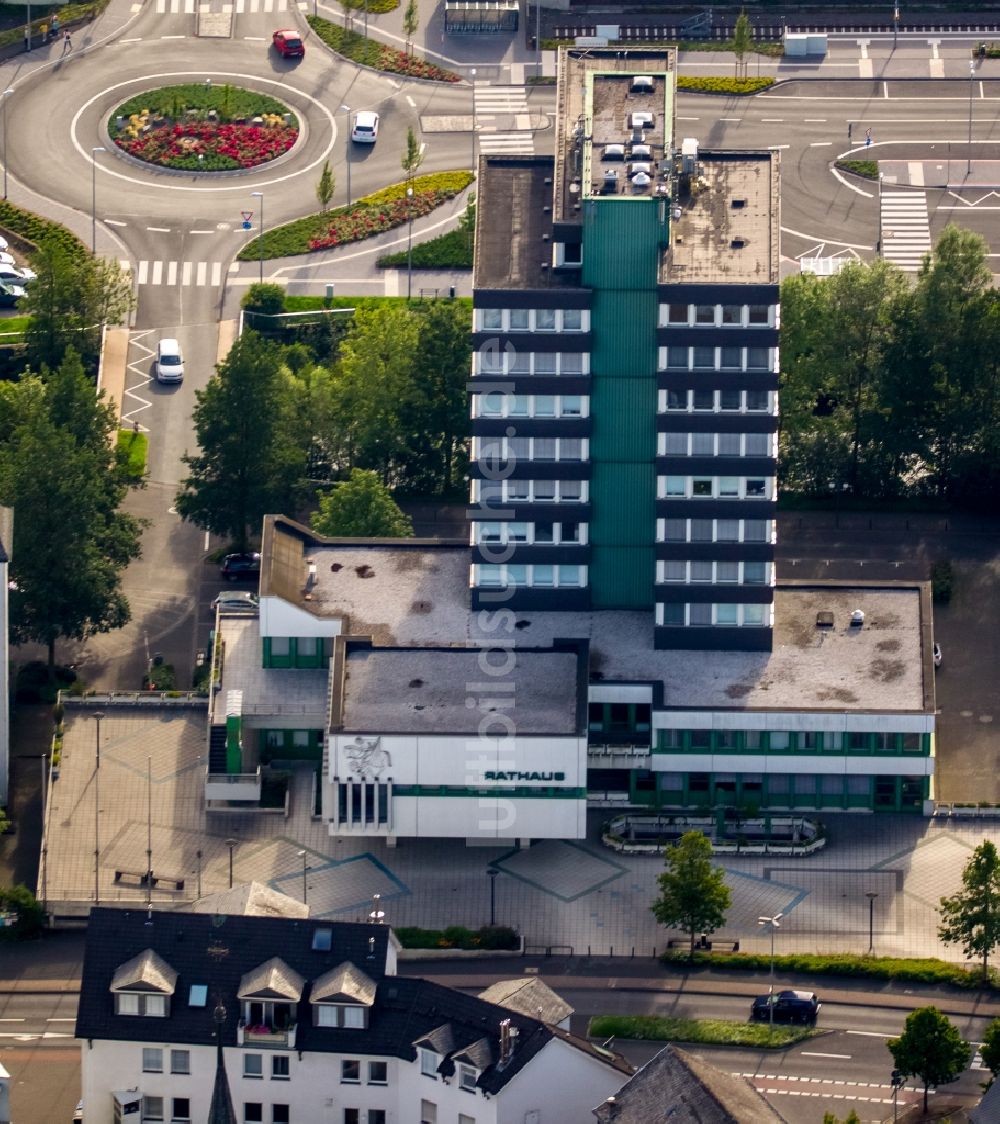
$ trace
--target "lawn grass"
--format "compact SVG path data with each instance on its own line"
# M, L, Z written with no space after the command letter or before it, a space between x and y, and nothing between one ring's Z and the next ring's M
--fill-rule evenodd
M840 169L870 180L877 180L879 175L878 164L877 160L837 160L834 165Z
M14 316L0 319L0 336L9 337L23 335L31 319L29 316ZM7 342L12 342L8 337Z
M776 1026L772 1028L767 1024L718 1019L692 1019L656 1016L606 1016L593 1016L588 1027L588 1036L602 1040L610 1038L630 1040L672 1041L689 1043L774 1049L785 1048L814 1036L819 1032L810 1027Z
M297 127L297 120L286 105L277 99L242 87L225 84L189 83L159 87L142 93L120 104L110 116L109 129L113 137L116 133L115 119L119 117L129 118L147 112L175 120L181 119L187 110L195 110L202 114L214 109L221 122L273 114L280 116L290 114L293 126Z
M126 471L129 478L133 480L141 480L145 473L146 469L148 453L148 438L146 434L136 431L131 428L121 428L118 432L117 446L119 451L126 456Z

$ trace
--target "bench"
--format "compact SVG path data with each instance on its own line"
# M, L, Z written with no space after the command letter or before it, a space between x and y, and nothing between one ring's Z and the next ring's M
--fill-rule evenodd
M174 891L183 891L185 883L184 878L175 878L154 875L152 871L144 871L140 872L127 870L115 869L114 880L116 884L126 880L133 881L142 887L149 885L154 887L164 883L169 884Z
M740 941L713 941L703 937L695 941L695 951L714 951L738 952L740 948ZM690 939L668 939L667 946L668 950L675 948L688 948L690 944Z

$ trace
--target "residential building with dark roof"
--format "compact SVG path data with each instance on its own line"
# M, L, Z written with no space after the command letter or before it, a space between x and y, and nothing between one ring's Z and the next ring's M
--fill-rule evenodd
M89 921L76 1031L82 1042L82 1086L86 1124L120 1124L135 1104L141 1121L185 1122L228 1117L227 1091L240 1124L500 1124L527 1119L585 1119L592 1105L615 1092L633 1071L623 1059L531 1017L428 981L395 975L397 943L388 926L268 917L95 908Z

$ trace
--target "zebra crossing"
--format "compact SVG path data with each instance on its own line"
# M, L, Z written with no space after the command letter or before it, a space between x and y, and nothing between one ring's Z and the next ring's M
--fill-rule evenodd
M923 258L932 248L928 216L926 191L891 191L883 190L880 195L880 214L881 252L883 259L893 262L901 269L908 272L917 272L922 264Z
M195 287L204 286L218 286L222 283L223 269L223 262L144 260L139 260L135 274L136 285L164 285L168 287L187 286ZM124 270L131 273L132 269L130 262L122 260L121 265Z
M293 5L287 0L226 0L222 4L207 2L203 0L155 0L155 10L157 14L193 15L197 12L202 15L208 15L214 11L224 14L237 14L274 13L287 11Z
M476 86L475 95L476 109L475 113L480 151L484 154L532 154L534 150L534 136L530 126L530 117L526 86L493 86L482 84ZM499 119L503 119L503 130L498 123Z

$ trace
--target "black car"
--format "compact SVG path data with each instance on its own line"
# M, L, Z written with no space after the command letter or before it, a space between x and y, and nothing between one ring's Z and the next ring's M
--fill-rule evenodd
M260 554L253 552L247 553L236 553L225 556L222 562L221 569L222 576L229 580L240 580L255 577L260 574Z
M801 991L785 990L769 995L758 996L753 1002L751 1010L751 1020L770 1021L769 1005L773 1003L773 1022L796 1022L805 1024L815 1021L821 1006L815 993Z

